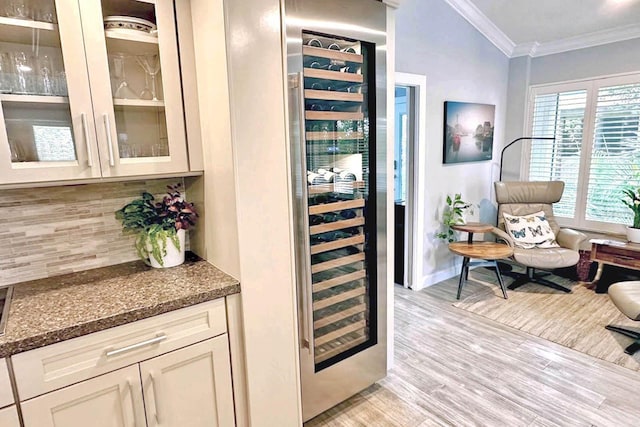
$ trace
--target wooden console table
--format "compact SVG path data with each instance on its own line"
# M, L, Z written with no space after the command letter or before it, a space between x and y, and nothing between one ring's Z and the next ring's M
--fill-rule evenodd
M592 245L590 257L591 261L598 262L598 267L597 272L592 282L588 283L588 287L592 289L595 288L602 275L604 265L608 264L631 269L640 270L640 244L629 243L620 241L593 239L590 241Z

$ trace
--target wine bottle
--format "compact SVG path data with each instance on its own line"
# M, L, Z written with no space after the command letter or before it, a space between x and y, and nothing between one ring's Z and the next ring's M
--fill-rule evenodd
M312 39L309 39L304 43L308 46L321 48L323 47L322 43L319 39L315 38L310 38Z

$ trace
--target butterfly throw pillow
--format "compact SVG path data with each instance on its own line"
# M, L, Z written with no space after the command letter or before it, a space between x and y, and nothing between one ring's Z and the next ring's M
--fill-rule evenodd
M556 237L543 211L524 216L514 216L503 212L505 227L507 232L514 241L516 246L525 249L530 249L535 247L546 248L559 247L556 241Z

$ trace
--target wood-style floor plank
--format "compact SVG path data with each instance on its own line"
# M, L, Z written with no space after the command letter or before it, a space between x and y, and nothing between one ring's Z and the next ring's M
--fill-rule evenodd
M412 291L397 287L395 302L395 365L386 378L355 396L306 423L306 427L327 426L343 427L360 426L392 426L413 427L442 426L507 426L551 427L566 426L630 427L640 425L640 373L590 356L475 314L453 307L456 292L447 289L437 290L439 295ZM462 293L485 292L491 284L475 284L471 280Z

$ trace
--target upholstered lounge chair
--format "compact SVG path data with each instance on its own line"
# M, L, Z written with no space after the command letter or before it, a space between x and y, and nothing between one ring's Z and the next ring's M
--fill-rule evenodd
M640 281L628 281L624 282L619 282L614 284L609 287L608 292L611 300L621 312L632 320L640 321ZM612 325L607 325L606 329L614 331L634 339L635 341L625 349L625 353L631 355L640 350L640 332L627 329Z
M579 246L588 237L580 232L565 228L560 228L554 217L552 205L561 199L564 188L564 182L558 181L506 182L499 181L494 183L496 198L498 205L498 226L494 231L495 235L515 249L511 261L526 267L526 274L514 272L503 272L503 274L515 278L514 282L509 285L508 289L515 289L527 283L532 282L566 292L571 290L546 279L535 273L535 269L548 270L573 266L579 262ZM515 241L505 230L504 218L503 213L518 216L528 215L543 211L560 247L523 249L517 246Z

